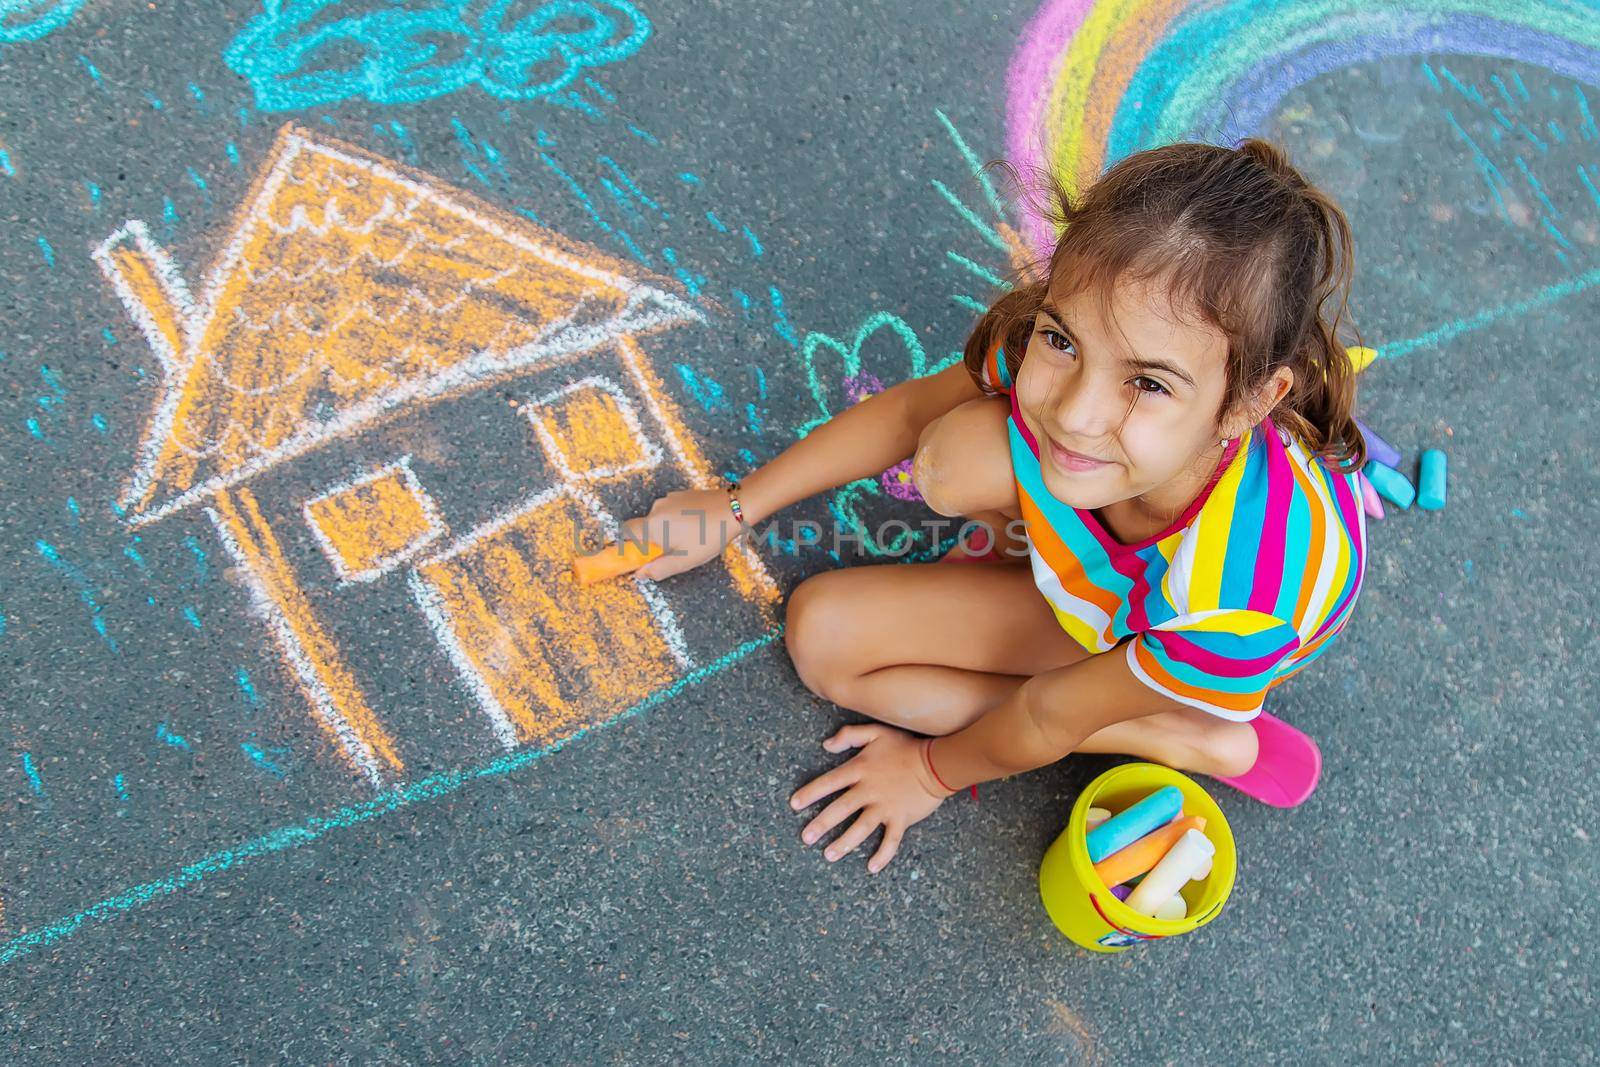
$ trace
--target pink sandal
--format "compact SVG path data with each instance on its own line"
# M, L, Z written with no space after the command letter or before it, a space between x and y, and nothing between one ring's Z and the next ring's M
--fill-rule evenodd
M1249 723L1256 731L1259 749L1257 760L1250 770L1237 777L1217 779L1271 806L1290 809L1304 802L1314 791L1319 780L1322 762L1320 750L1311 737L1263 710Z

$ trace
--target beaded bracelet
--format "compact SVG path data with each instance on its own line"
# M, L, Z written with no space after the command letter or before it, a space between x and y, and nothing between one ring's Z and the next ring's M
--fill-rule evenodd
M723 478L723 487L728 494L731 510L734 517L741 526L746 524L741 504L736 494L740 491L740 482L731 479Z

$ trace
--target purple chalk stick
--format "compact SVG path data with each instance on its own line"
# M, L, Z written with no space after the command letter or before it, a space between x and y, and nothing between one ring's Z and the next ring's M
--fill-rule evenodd
M1390 467L1398 469L1401 465L1402 459L1401 453L1360 419L1355 419L1356 423L1365 440L1369 457Z
M1111 892L1119 901L1125 901L1132 891L1133 886L1125 884L1112 887Z

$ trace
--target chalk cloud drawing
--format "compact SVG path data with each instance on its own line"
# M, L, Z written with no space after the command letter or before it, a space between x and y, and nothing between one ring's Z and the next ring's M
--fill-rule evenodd
M401 6L379 0L267 0L263 12L250 21L223 52L228 66L251 82L259 109L275 111L324 106L355 98L382 104L414 103L474 86L501 100L527 100L562 91L590 68L627 59L645 43L652 29L646 16L626 0L553 0L539 5L520 0L446 0Z
M1084 188L1109 163L1149 146L1185 139L1213 139L1225 144L1259 130L1289 92L1318 76L1359 63L1392 56L1453 52L1526 62L1589 84L1600 84L1600 19L1593 4L1535 0L1291 0L1271 4L1242 0L1194 4L1179 0L1046 0L1024 30L1008 72L1008 157L1020 166L1050 170L1070 188ZM1049 247L1054 238L1049 222L1035 218L1029 222L1029 237L1037 248Z
M722 648L693 648L680 631L669 593L640 578L580 588L568 562L574 546L617 535L603 494L629 480L669 474L673 483L709 484L716 478L641 344L646 337L703 321L690 305L635 268L354 147L285 126L197 298L170 257L137 219L120 226L92 254L158 357L166 379L120 502L130 526L140 527L202 503L286 663L335 748L376 788L404 771L404 733L375 709L313 592L275 528L288 518L304 521L324 557L335 595L383 595L385 575L409 567L404 591L503 746L551 743L635 705ZM505 416L522 428L507 437L537 451L547 482L523 500L512 501L447 545L450 520L409 453L331 485L312 485L296 459L344 441L393 449L366 434L403 413L440 410L481 387L529 375L542 387ZM741 540L725 552L722 580L751 607L751 626L770 628L779 591L754 549Z
M63 27L75 16L87 0L0 0L0 45L38 40Z

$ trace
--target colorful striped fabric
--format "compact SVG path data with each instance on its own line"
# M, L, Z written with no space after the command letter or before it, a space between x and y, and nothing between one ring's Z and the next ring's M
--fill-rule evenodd
M1127 641L1125 654L1133 675L1164 696L1232 720L1247 721L1259 712L1266 692L1319 656L1348 620L1365 572L1365 520L1355 476L1333 473L1299 441L1265 420L1230 447L1220 463L1220 475L1173 526L1135 545L1118 543L1093 513L1068 506L1052 497L1042 482L1038 446L1012 399L1011 453L1035 580L1064 629L1087 650L1099 654ZM983 378L1009 396L1012 376L997 348L985 363Z

